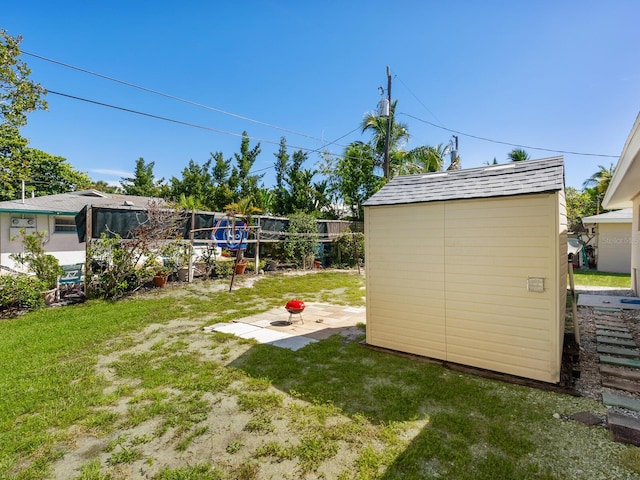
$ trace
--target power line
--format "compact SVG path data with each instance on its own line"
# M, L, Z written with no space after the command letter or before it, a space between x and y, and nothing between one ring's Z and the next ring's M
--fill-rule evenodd
M531 146L507 142L474 135L447 128L443 126L437 125L431 122L409 114L401 112L399 112L398 115L403 115L432 126L452 133L493 143L526 149L544 151L555 153L568 154L583 156L587 156L609 158L618 158L618 155L611 155L591 153L579 152L562 150Z
M185 99L145 87L102 74L78 67L59 61L36 54L22 50L20 53L52 63L104 79L134 88L150 93L198 107L213 111L239 119L300 136L319 141L323 141L323 139L300 132L264 122L209 106Z
M290 129L267 123L220 109L195 102L102 74L23 50L23 54L65 67L157 95L201 108L213 111L236 118L296 135L323 142L323 139ZM497 140L466 133L445 127L435 114L418 98L402 79L395 76L418 102L438 121L439 125L406 113L401 112L397 114L404 115L437 128L471 138L509 146L556 153L607 158L618 158L618 155L609 155L569 151L530 146ZM150 114L70 95L48 90L48 92L70 98L149 117L224 134L240 137L243 135L230 132ZM311 153L316 153L330 145L334 144L345 149L346 145L338 145L336 142L354 132L357 128L317 149L311 149L292 146ZM254 140L272 144L278 144L270 140L248 137Z
M495 140L458 131L445 127L440 120L414 93L400 77L398 79L418 102L436 119L439 125L433 123L423 119L401 112L398 113L449 132L481 140L499 144L522 148L527 148L533 150L548 151L546 152L569 154L584 156L589 156L609 158L618 158L618 155L610 155L578 152L558 150L540 147L535 147Z
M162 116L110 104L68 94L51 90L47 90L48 93L100 106L159 120L165 121L181 125L213 132L243 138L242 134L223 130ZM361 127L356 128L341 136L337 139L324 145L319 149L312 149L305 147L290 145L286 146L309 153L314 153L319 151L327 146L334 144L339 140L349 135ZM271 140L245 135L249 139L258 142L279 145L279 143ZM259 170L255 170L254 173L274 168L272 165ZM335 155L337 158L341 155Z
M444 126L440 120L417 96L408 86L404 81L396 75L395 76L403 85L416 100L434 117L440 126Z

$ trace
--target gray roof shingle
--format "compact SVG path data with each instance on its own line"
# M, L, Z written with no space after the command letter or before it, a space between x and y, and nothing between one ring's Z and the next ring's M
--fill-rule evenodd
M24 204L21 199L5 201L0 202L0 213L4 212L19 213L42 213L64 215L76 214L88 204L108 206L106 205L124 205L125 201L133 205L140 207L145 207L154 198L119 194L108 194L92 190L42 196L33 198L24 198Z
M564 165L562 156L542 159L522 161L476 168L396 177L365 202L363 206L374 206L419 203L450 200L486 198L558 191L564 189Z

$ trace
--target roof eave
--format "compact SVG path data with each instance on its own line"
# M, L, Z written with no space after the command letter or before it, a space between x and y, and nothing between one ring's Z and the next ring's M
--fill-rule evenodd
M70 216L75 216L78 212L63 211L55 210L47 210L25 209L0 209L0 214L4 213L15 214L41 215L51 215Z
M627 208L632 206L632 200L638 193L640 186L640 113L636 119L627 139L604 198L602 204L607 209L614 209Z

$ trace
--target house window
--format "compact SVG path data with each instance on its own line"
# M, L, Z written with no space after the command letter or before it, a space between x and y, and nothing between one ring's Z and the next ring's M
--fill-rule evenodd
M54 233L76 233L76 226L74 217L55 217L54 224Z

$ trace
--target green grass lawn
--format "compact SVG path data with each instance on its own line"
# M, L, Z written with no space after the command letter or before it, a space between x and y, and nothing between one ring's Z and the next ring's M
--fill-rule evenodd
M294 352L225 335L202 332L205 325L237 319L282 305L291 298L345 305L363 305L364 279L352 273L323 272L301 276L274 276L228 293L212 282L158 290L116 303L95 301L76 306L42 310L0 323L0 479L41 479L53 476L83 480L117 480L122 478L191 479L333 478L338 479L431 479L638 478L640 470L638 449L611 442L607 430L562 419L583 409L602 415L605 409L598 402L492 381L452 371L440 366L369 349L337 335Z
M631 288L630 281L630 274L613 273L601 272L593 270L580 270L576 269L574 272L574 280L576 285L585 286L592 286L613 287L623 289Z

